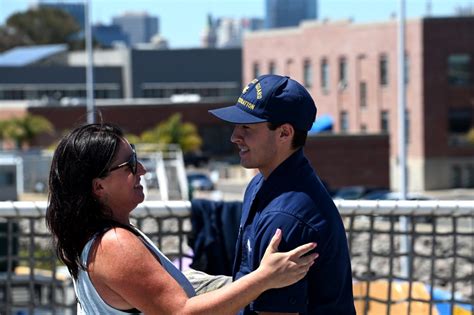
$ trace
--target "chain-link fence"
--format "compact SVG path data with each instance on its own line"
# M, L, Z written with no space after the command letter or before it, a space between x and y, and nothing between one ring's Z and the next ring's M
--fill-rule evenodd
M470 314L474 303L474 201L338 201L337 204L345 224L352 260L355 302L358 314L378 315L389 314L409 314L444 315ZM50 234L45 228L44 219L46 202L0 202L0 314L76 314L76 304L72 284L64 267L60 265L52 250ZM133 222L150 237L167 256L183 268L183 260L192 258L186 241L191 232L190 215L191 203L186 201L146 201L133 212Z

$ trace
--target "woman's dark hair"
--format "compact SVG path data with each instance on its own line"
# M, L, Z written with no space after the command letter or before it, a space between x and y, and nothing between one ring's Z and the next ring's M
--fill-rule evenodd
M58 257L65 263L73 277L77 279L79 267L85 269L80 258L83 247L92 236L106 227L112 220L110 211L99 203L93 194L92 189L93 179L106 176L117 151L123 135L122 130L116 126L106 123L88 124L77 128L61 139L54 153L49 178L49 201L46 214L46 223L52 233Z
M294 128L294 136L291 143L292 149L297 149L304 146L306 141L308 132L306 131L298 130ZM271 130L275 130L279 127L285 123L276 123L268 122L268 128Z

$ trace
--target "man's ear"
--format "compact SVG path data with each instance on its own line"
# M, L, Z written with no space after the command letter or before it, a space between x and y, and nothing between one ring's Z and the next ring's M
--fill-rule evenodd
M104 191L102 180L98 178L94 178L92 182L92 192L95 197L99 198L103 195Z
M287 123L280 126L280 139L286 141L291 140L293 137L294 133L294 129L291 124L290 124Z

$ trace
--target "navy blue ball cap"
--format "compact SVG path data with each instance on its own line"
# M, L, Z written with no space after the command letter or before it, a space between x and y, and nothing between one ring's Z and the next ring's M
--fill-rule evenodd
M259 77L251 81L244 89L236 104L232 106L211 110L208 112L225 121L236 124L250 124L264 122L269 122L277 124L284 123L291 123L295 129L305 131L310 130L315 119L317 110L314 101L306 89L298 82L288 77L270 74L266 74Z

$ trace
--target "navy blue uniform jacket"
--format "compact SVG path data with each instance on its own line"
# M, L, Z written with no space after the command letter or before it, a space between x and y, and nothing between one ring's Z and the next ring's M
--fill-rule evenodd
M261 173L253 178L246 190L237 242L233 274L235 280L258 268L266 248L278 227L282 230L283 238L279 247L279 251L287 251L309 242L317 242L317 251L319 256L306 277L295 284L285 288L269 290L264 293L241 312L241 314L255 314L255 312L297 312L301 314L328 315L350 315L355 313L352 290L351 266L345 230L339 213L327 191L300 149L277 167L265 181Z

